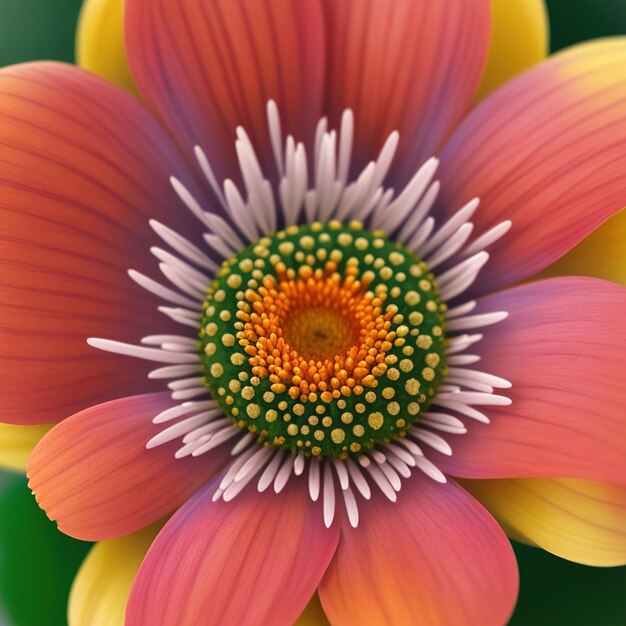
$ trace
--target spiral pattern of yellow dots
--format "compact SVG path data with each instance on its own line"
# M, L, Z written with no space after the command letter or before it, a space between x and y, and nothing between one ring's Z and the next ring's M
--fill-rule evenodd
M344 224L335 221L290 228L260 240L224 263L213 283L204 304L199 346L205 385L238 427L257 434L261 443L308 455L344 458L367 451L405 434L428 406L446 372L444 357L444 305L440 302L436 283L426 264L379 231L369 232L359 223Z

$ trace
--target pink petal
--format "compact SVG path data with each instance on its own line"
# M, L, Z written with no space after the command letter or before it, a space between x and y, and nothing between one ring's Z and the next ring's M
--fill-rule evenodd
M265 157L271 156L271 146L266 128L266 105L269 98L277 101L285 132L296 132L300 138L310 138L321 111L324 55L323 18L318 2L278 0L270 2L228 2L197 0L174 2L167 0L128 0L126 12L126 37L129 62L134 79L142 94L167 124L185 152L191 154L195 144L202 147L216 168L219 179L233 176L236 171L234 143L236 126L242 125Z
M505 393L513 400L510 406L487 407L491 424L467 423L468 433L451 442L453 455L436 461L445 472L468 478L544 477L567 477L626 483L626 421L623 416L626 405L626 316L626 288L594 278L558 278L516 287L483 299L480 307L482 311L508 310L509 318L485 330L485 337L475 348L482 356L480 369L508 379L513 387Z
M337 545L339 534L337 525L330 529L325 529L319 505L310 502L305 481L292 478L286 489L279 494L266 492L261 494L249 486L231 502L211 501L217 483L205 486L168 522L156 539L142 564L133 587L127 610L126 626L180 626L244 624L248 626L291 626L307 605L325 571Z
M186 167L154 120L130 95L73 66L49 63L12 66L0 71L0 324L0 367L3 373L0 408L3 421L20 424L56 422L90 404L152 388L146 385L147 364L96 352L86 344L86 337L96 335L134 341L153 332L165 332L168 326L156 312L157 301L131 282L126 272L130 267L149 272L155 268L148 249L157 240L147 221L152 217L193 233L192 221L171 190L168 179L171 174L187 179Z
M434 155L471 104L482 75L489 39L489 2L485 0L466 2L454 0L440 0L428 2L409 0L365 0L357 2L339 2L328 0L324 3L327 16L328 40L328 85L326 109L335 125L345 107L353 108L355 115L355 146L358 164L362 166L376 157L386 138L394 129L400 132L400 142L394 166L394 176L401 180L413 175L422 162Z
M615 38L579 45L555 56L519 77L484 100L459 128L443 150L441 166L442 184L441 208L448 215L473 197L480 196L481 206L473 219L477 235L504 220L512 220L512 231L490 249L492 258L483 271L475 292L485 293L532 275L561 256L626 204L626 82L623 75L626 62L626 38Z
M202 457L177 459L173 456L181 442L171 442L147 451L146 442L163 429L163 425L154 425L151 419L173 404L166 393L154 393L119 399L87 409L65 420L46 435L34 449L28 464L29 485L40 505L65 533L84 540L103 540L131 533L166 515L187 500L195 490L224 466L229 458L229 448L220 448Z
M511 613L517 597L518 577L514 554L504 533L488 512L456 483L439 484L418 473L405 482L395 504L380 495L363 507L358 529L344 528L338 549L319 590L324 611L333 625L358 626L366 624L427 624L431 626L503 626Z

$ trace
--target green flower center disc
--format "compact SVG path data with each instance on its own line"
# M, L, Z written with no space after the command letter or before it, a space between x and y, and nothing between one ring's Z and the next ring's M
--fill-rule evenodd
M428 407L444 375L444 305L440 302L437 284L424 262L379 231L368 232L358 222L347 225L334 221L290 228L262 239L225 262L210 287L204 306L199 338L203 378L213 396L238 427L257 434L261 443L306 455L344 458L367 451L404 435Z

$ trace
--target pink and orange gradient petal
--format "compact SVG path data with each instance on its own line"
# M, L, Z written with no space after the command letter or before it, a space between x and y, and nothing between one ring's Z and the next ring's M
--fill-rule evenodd
M190 0L183 2L164 0L127 0L126 17L126 47L131 72L140 92L178 139L184 152L191 153L195 144L202 147L215 167L218 180L236 176L234 141L236 127L241 124L256 145L265 151L259 155L266 164L273 153L266 128L266 105L269 98L277 101L284 129L302 139L310 139L321 112L323 87L324 47L323 16L318 2L289 0L230 2Z
M168 626L173 623L181 626L239 624L255 625L292 626L311 598L335 551L339 536L338 525L325 529L319 504L311 503L304 479L293 478L282 493L259 493L253 488L247 488L232 502L211 500L218 483L213 483L198 491L172 518L157 537L143 562L131 591L126 620L127 626Z
M165 392L128 397L98 405L76 414L60 423L42 439L33 451L27 467L30 487L40 505L51 519L56 520L61 531L76 538L93 541L113 538L139 530L170 512L187 500L198 488L226 465L230 454L223 446L206 457L175 459L178 442L171 442L146 451L146 443L164 428L151 422L152 418L174 404Z
M510 406L489 407L490 424L475 423L467 424L469 433L450 442L453 452L451 457L438 456L437 462L443 471L452 475L469 478L568 477L626 484L624 461L626 457L626 422L623 415L626 402L626 316L626 288L597 279L569 277L551 279L509 289L497 294L483 298L479 306L481 311L509 311L509 317L487 331L475 350L482 358L479 364L484 371L497 373L513 384L507 395L513 401Z
M351 107L355 115L355 167L362 167L375 156L389 134L396 129L400 134L400 142L394 168L396 179L403 180L412 175L423 161L433 156L470 106L481 78L489 41L489 0L479 0L467 3L448 0L433 2L415 2L411 0L364 0L360 2L324 1L328 31L328 81L326 110L332 123L337 124L343 109Z
M153 118L130 95L73 66L49 63L33 63L0 70L0 218L0 363L4 383L0 403L2 421L19 424L52 423L99 401L152 389L146 381L147 365L95 351L86 344L86 337L95 334L131 341L168 327L156 310L157 301L134 285L125 272L131 267L148 272L154 271L146 251L156 238L148 223L150 217L169 223L178 201L167 180L171 173L189 180L185 165ZM182 229L193 232L191 219L183 211L175 218Z
M626 87L622 72L626 62L626 37L602 40L576 46L558 54L514 80L484 100L464 121L443 150L441 165L442 191L440 207L448 213L474 197L481 197L481 208L474 218L477 234L508 218L513 224L510 233L490 248L492 259L483 271L475 292L486 293L532 275L557 259L623 207L626 194Z
M379 495L367 505L357 530L348 528L342 533L337 552L320 586L320 599L330 623L345 626L360 626L364 624L427 624L431 626L501 626L511 614L517 597L518 577L515 556L505 534L487 511L471 496L453 481L441 486L423 475L416 475L404 483L396 504Z
M626 564L626 488L617 485L576 479L554 478L522 478L497 480L463 481L463 485L501 522L521 533L536 545L559 556L576 562L594 566L618 566Z

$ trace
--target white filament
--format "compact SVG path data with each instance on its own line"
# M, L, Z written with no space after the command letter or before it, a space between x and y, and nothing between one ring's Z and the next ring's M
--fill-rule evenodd
M332 526L341 501L352 527L359 524L358 498L369 499L375 487L394 503L404 481L417 469L439 483L447 478L425 454L430 448L445 456L454 453L446 437L467 433L466 419L488 424L490 418L477 408L510 405L510 399L493 391L510 388L510 381L469 367L481 358L465 352L482 338L482 333L465 334L505 320L507 312L477 312L476 300L459 301L460 296L471 287L490 255L484 250L502 237L511 228L511 221L502 222L468 243L474 229L471 218L478 209L480 200L473 198L439 227L432 213L441 184L435 178L439 161L432 157L421 166L405 187L397 191L385 185L399 142L399 133L391 132L376 159L370 163L350 182L355 123L351 110L343 112L339 132L329 129L325 117L317 125L313 154L291 136L283 138L279 113L274 101L267 108L269 135L279 184L272 184L272 174L264 172L246 130L238 127L235 146L243 183L242 189L229 179L220 184L203 149L197 145L193 152L210 190L223 210L222 216L203 207L180 179L169 179L181 202L201 222L206 252L164 224L151 219L150 226L168 248L151 247L168 286L134 270L128 270L133 281L168 304L158 310L192 332L145 336L139 345L97 338L87 340L94 348L165 364L152 371L149 378L166 380L177 404L154 416L154 423L167 425L145 444L149 448L180 440L176 458L201 456L237 437L231 451L232 459L212 499L231 500L257 477L257 491L283 491L292 476L303 476L312 500L322 499L324 524ZM277 228L315 220L328 221L332 219L365 221L370 229L380 228L426 261L430 269L444 268L437 277L442 299L453 304L446 314L448 377L432 401L431 409L401 438L352 459L319 459L256 444L258 435L237 428L204 387L197 350L197 330L206 291L222 261Z

